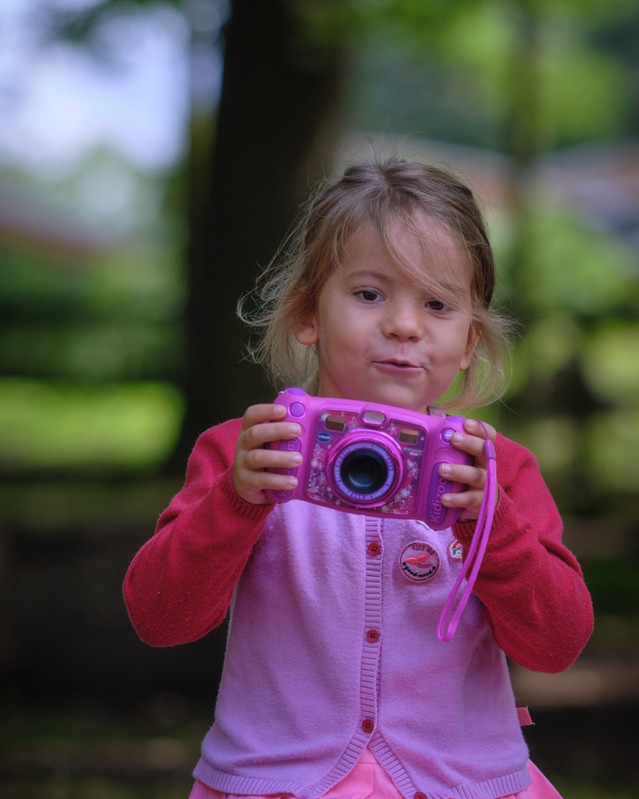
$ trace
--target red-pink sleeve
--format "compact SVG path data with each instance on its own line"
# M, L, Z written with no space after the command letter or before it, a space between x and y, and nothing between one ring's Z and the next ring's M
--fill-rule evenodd
M221 623L227 614L235 585L262 530L272 506L247 504L235 491L231 477L233 454L240 427L239 420L233 420L205 432L198 440L189 460L185 484L159 518L154 535L138 552L127 571L124 582L124 598L134 629L144 641L155 646L169 646L197 640Z
M593 629L592 601L576 558L562 543L563 523L533 455L523 447L499 435L496 444L499 497L489 543L474 591L483 604L497 642L510 658L525 668L546 672L559 672L571 665L581 653ZM455 525L454 531L466 550L474 531L474 521Z

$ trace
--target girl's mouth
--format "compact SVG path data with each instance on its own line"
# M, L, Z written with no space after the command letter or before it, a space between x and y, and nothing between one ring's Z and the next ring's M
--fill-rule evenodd
M421 370L421 366L411 361L401 360L388 359L384 360L380 360L376 362L379 366L391 369L410 371Z

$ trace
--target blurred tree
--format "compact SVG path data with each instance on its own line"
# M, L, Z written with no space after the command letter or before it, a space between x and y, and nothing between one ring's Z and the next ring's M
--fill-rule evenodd
M271 260L310 191L313 182L330 170L341 131L339 123L346 63L343 37L314 36L314 16L308 14L308 3L299 5L293 0L231 0L221 43L224 56L221 96L216 109L213 88L205 111L215 117L213 126L205 124L193 108L186 160L184 199L187 209L187 218L185 352L177 378L186 393L186 414L172 463L181 469L196 436L209 425L242 413L251 401L270 399L274 392L262 372L246 362L247 332L234 314L239 297L251 289L258 269ZM126 13L127 3L122 0L103 0L81 12L56 13L51 27L55 35L89 43L102 21L115 11ZM196 58L203 37L212 34L205 26L198 32L197 18L209 11L196 1L174 2L192 23L192 82L200 80ZM149 6L156 0L137 0L137 4ZM227 4L217 3L221 15Z
M197 434L212 423L241 414L250 401L268 401L273 394L260 371L244 362L246 332L234 313L239 296L250 290L258 267L270 261L311 188L309 181L320 177L330 167L341 130L339 124L345 61L340 41L311 40L306 23L289 0L234 0L225 34L224 71L211 166L209 170L208 144L193 139L189 152L189 278L185 385L187 396L187 411L177 455L182 458Z
M635 254L619 242L593 229L548 188L549 165L560 148L606 142L637 133L632 114L637 52L627 45L638 38L639 13L630 1L520 0L509 2L449 3L444 13L441 4L418 4L397 0L375 5L369 16L362 60L367 71L357 76L360 101L349 121L352 127L360 127L362 117L369 129L392 126L400 132L418 129L424 137L483 146L505 153L510 172L508 208L497 224L502 287L500 297L519 324L521 333L516 352L516 376L504 407L492 409L498 428L531 446L541 458L564 508L576 513L617 512L623 490L639 476L639 462L618 420L622 389L628 394L632 342L636 341L637 275ZM601 353L600 341L614 341L619 354L609 360L617 366L601 372L589 366L593 352ZM614 460L623 465L624 480L612 477ZM610 319L625 319L610 335ZM585 158L581 164L583 178L590 167ZM622 417L630 421L633 415L626 407ZM370 62L379 65L372 80Z
M625 257L595 238L563 207L547 211L549 197L538 194L535 177L541 154L564 147L632 132L628 65L636 64L636 52L628 45L639 22L632 0L457 0L429 3L399 0L371 3L330 0L234 0L93 0L73 9L49 0L44 7L57 9L51 37L69 37L106 59L108 38L94 35L111 16L170 3L190 24L193 83L202 83L197 50L202 44L225 51L221 102L209 77L205 117L194 106L186 164L175 165L182 194L169 197L187 234L183 275L187 288L186 312L181 319L187 338L183 351L175 316L181 299L179 279L167 282L161 302L152 301L154 325L134 302L127 327L120 321L127 302L112 303L105 313L117 335L86 336L69 356L78 331L67 327L40 349L40 362L58 370L58 362L82 377L116 379L140 377L174 380L185 388L187 413L173 464L181 466L195 436L207 425L241 412L248 402L273 396L259 369L242 361L247 334L233 314L238 297L251 288L256 271L270 260L316 178L330 169L344 106L349 109L344 128L378 130L489 147L507 154L511 166L511 215L497 222L504 297L524 330L510 406L526 420L549 417L561 407L562 422L577 415L583 420L614 404L611 392L602 392L585 364L584 351L596 351L592 338L612 314L630 316L637 307L632 292L637 283ZM65 283L63 325L94 295L94 285L74 279L74 298ZM137 280L145 297L151 281L167 270L154 253L149 257L148 284L119 257L121 275ZM7 274L8 296L23 306L34 296ZM574 446L562 469L577 462L593 472L592 464ZM153 244L171 261L174 245L157 235ZM13 338L12 363L17 363L29 337ZM207 12L228 17L226 27L201 23ZM524 352L549 353L544 369ZM108 360L98 355L106 349L123 353ZM604 274L594 256L600 251L607 264ZM374 76L360 65L376 63ZM166 207L156 217L165 223ZM550 340L562 335L561 346Z

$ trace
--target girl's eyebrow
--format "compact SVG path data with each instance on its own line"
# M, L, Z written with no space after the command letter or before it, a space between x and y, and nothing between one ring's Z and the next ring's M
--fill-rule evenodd
M357 280L366 279L378 281L382 281L388 283L392 280L385 272L372 269L363 269L345 273L344 276L347 279L353 279Z

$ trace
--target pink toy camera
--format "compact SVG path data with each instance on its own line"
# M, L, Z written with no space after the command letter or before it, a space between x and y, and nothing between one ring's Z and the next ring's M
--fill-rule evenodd
M298 439L269 443L270 448L300 452L304 459L300 468L274 471L298 476L298 485L293 491L268 491L270 500L279 503L294 499L302 499L317 504L370 515L424 520L433 530L449 528L458 518L461 511L444 507L440 500L443 494L463 491L465 486L444 479L438 472L442 463L469 464L473 462L470 456L454 448L449 441L454 432L463 429L463 417L428 415L380 404L311 396L299 388L289 388L278 395L275 402L288 408L285 420L300 423L302 433Z

